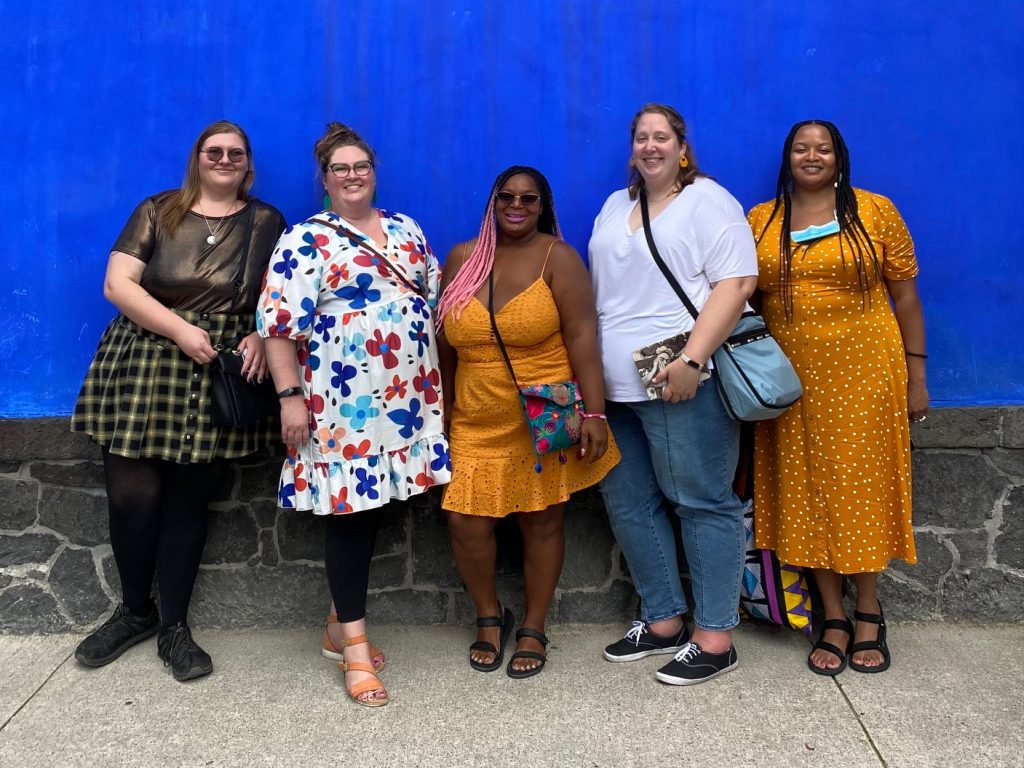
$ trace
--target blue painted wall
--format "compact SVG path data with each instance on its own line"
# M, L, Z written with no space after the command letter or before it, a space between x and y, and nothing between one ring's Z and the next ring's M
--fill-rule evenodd
M204 125L223 116L243 124L254 142L258 194L296 221L317 210L320 197L310 147L329 119L341 119L361 131L380 153L379 202L418 218L439 254L475 232L492 177L509 163L534 164L550 175L567 238L582 252L602 199L624 181L630 117L645 100L669 101L685 113L701 163L748 207L772 195L781 141L793 121L822 116L839 123L851 148L854 184L891 196L907 220L918 246L928 330L930 389L936 404L1024 403L1024 357L1016 345L1024 305L1024 241L1019 186L1024 170L1024 4L1016 0L945 2L870 0L840 6L790 0L733 3L677 2L635 5L617 0L579 1L416 0L144 3L0 2L0 236L5 283L0 294L0 417L68 414L100 333L113 313L100 291L109 246L141 197L179 184L189 146Z

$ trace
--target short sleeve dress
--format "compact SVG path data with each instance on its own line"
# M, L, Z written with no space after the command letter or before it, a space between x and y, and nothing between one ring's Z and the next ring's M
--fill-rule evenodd
M272 255L256 321L262 336L294 339L312 437L304 446L289 448L279 482L279 505L312 512L320 515L349 513L381 507L395 499L402 500L450 480L451 466L447 441L443 431L440 379L432 314L438 291L439 266L418 224L406 215L380 210L381 226L389 240L381 253L416 289L409 287L366 244L369 238L329 210L286 230ZM323 222L347 228L355 237L348 237Z
M152 458L184 464L243 457L271 444L279 431L272 418L237 428L219 427L212 422L210 367L193 362L173 341L148 331L120 313L107 326L84 380L71 421L71 430L85 432L114 455L135 459ZM233 348L255 329L255 311L263 276L275 242L285 227L283 217L274 207L253 198L238 213L213 219L190 211L173 233L166 231L160 219L160 207L177 194L176 190L149 197L138 205L111 250L129 254L146 264L139 283L148 293L185 320L207 331L214 347ZM247 232L249 245L241 286L237 290L234 284ZM217 234L210 244L211 229Z
M759 282L766 322L799 374L805 395L778 419L757 423L755 447L755 523L757 547L773 549L784 563L845 573L878 572L893 558L917 562L911 526L911 471L905 351L884 281L912 279L918 274L912 239L894 204L882 196L856 189L858 211L877 253L882 275L871 274L868 296L862 294L847 241L840 252L841 233L793 247L791 272L794 317L786 320L779 277L781 209L762 236L774 203L770 201L753 208L748 218L758 243Z
M445 336L458 353L455 386L455 401L451 424L451 446L454 475L442 501L444 509L468 515L503 517L516 512L540 511L568 499L573 492L597 484L620 459L619 451L610 435L608 452L591 465L580 459L575 450L548 454L538 459L513 380L492 334L488 309L474 297L457 318L452 314L445 320ZM496 322L520 385L549 384L570 379L573 374L561 333L560 315L542 270L537 279L496 313Z

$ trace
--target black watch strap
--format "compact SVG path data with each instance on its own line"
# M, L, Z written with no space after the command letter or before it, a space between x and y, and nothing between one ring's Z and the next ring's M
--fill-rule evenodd
M303 394L303 390L301 386L293 386L295 387L290 387L277 392L278 399L283 399L285 398Z

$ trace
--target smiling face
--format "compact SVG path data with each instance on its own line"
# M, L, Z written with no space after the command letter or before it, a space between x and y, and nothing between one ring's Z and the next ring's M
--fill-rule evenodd
M649 190L666 190L674 184L679 174L679 162L687 147L680 141L664 115L656 113L644 113L639 118L633 135L632 152L632 162L643 178Z
M809 124L801 127L794 136L790 154L790 168L795 186L808 191L814 191L833 184L836 179L836 163L835 150L830 133L826 127L821 125Z
M542 211L542 195L537 183L528 173L512 175L497 191L502 197L504 192L515 196L510 202L503 202L499 197L494 201L498 227L502 235L515 238L522 237L537 231L539 218ZM525 202L521 197L525 195L530 202Z
M353 145L346 145L337 148L331 152L327 169L324 174L324 186L332 201L332 208L341 213L348 212L361 212L371 205L376 183L375 169L371 167L366 176L359 176L354 168L350 169L346 175L338 177L329 167L338 164L352 166L362 162L370 162L372 158L362 149Z
M250 159L245 140L238 133L227 132L210 135L199 149L197 161L200 187L210 193L221 194L229 191L236 193L248 174L250 166Z

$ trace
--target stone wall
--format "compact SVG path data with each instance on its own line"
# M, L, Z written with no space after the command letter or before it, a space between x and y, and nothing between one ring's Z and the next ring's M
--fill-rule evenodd
M894 564L883 577L881 589L887 614L895 618L946 618L985 621L1021 620L1024 612L1024 407L934 409L925 423L914 426L915 525L919 565ZM85 629L96 625L110 611L119 593L117 572L107 539L106 506L99 453L86 438L68 433L65 419L0 420L0 631L41 633ZM322 528L312 516L277 509L275 492L280 459L267 454L230 465L211 511L210 535L193 602L191 623L208 626L249 626L314 625L322 619L328 602L322 563ZM425 495L385 509L372 568L369 614L372 621L388 623L467 623L473 615L451 558L445 524L433 498ZM610 532L599 496L590 490L573 497L566 514L567 558L550 618L570 622L615 622L631 617L636 602L625 564ZM499 594L522 614L520 541L513 519L499 525Z

